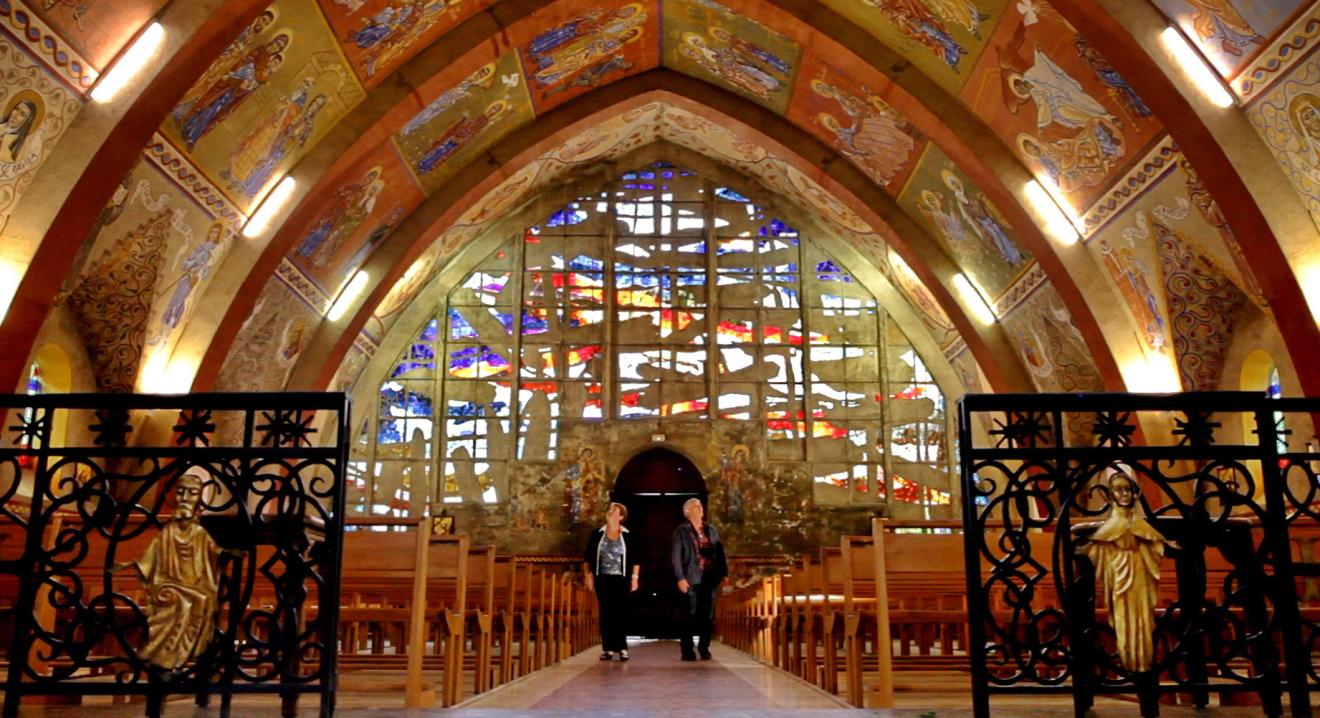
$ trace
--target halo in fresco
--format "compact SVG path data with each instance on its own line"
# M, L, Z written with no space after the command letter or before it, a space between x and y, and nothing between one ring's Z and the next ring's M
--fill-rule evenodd
M800 49L798 44L760 24L710 0L664 0L664 64L672 69L725 87L780 114L785 112L796 74Z

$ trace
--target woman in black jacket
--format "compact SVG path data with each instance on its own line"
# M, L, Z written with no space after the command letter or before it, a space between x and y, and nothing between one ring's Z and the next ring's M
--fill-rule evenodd
M606 525L591 534L585 555L585 575L587 588L595 593L598 599L602 648L601 660L611 660L617 651L622 662L628 660L625 623L629 594L639 589L639 571L638 556L628 532L622 525L627 516L627 507L618 503L612 503L606 513Z

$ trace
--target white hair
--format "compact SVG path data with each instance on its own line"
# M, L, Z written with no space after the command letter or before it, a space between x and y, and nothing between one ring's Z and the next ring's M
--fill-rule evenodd
M700 506L701 502L699 498L694 497L687 500L683 505L682 510L685 515L688 513L689 507L691 505L694 503Z

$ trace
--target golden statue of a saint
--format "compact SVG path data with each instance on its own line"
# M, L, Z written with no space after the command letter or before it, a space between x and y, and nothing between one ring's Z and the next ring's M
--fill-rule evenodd
M114 571L134 566L146 591L147 642L138 655L146 661L167 670L178 670L205 650L214 635L219 581L218 558L227 551L219 546L200 523L198 515L203 483L195 474L183 474L175 484L176 503L172 516L141 556L133 561L116 565Z
M1138 510L1136 498L1139 490L1129 474L1118 472L1109 479L1110 512L1106 519L1077 551L1088 556L1099 574L1103 596L1109 610L1109 621L1116 635L1119 662L1132 672L1149 671L1154 659L1154 623L1162 561L1166 544L1177 546L1161 535Z

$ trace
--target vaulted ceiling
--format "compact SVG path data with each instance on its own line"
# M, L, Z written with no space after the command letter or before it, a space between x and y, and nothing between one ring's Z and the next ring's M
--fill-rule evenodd
M740 179L820 228L824 246L868 265L971 391L1161 391L1244 387L1240 368L1250 350L1268 351L1291 391L1320 396L1320 59L1314 52L1320 6L1293 0L712 0L193 0L11 0L0 12L0 86L6 132L0 151L0 306L12 294L0 331L0 385L19 386L35 353L50 342L86 354L87 388L108 391L350 389L375 354L392 352L391 332L416 333L414 304L435 301L468 261L507 240L513 221L548 212L596 178L663 156L685 156L709 173ZM154 17L165 29L163 45L113 101L94 101L89 93ZM1175 63L1159 37L1172 25L1189 40L1236 102L1220 108ZM296 181L290 197L262 232L247 223L287 175ZM370 280L340 319L326 315L359 270Z

